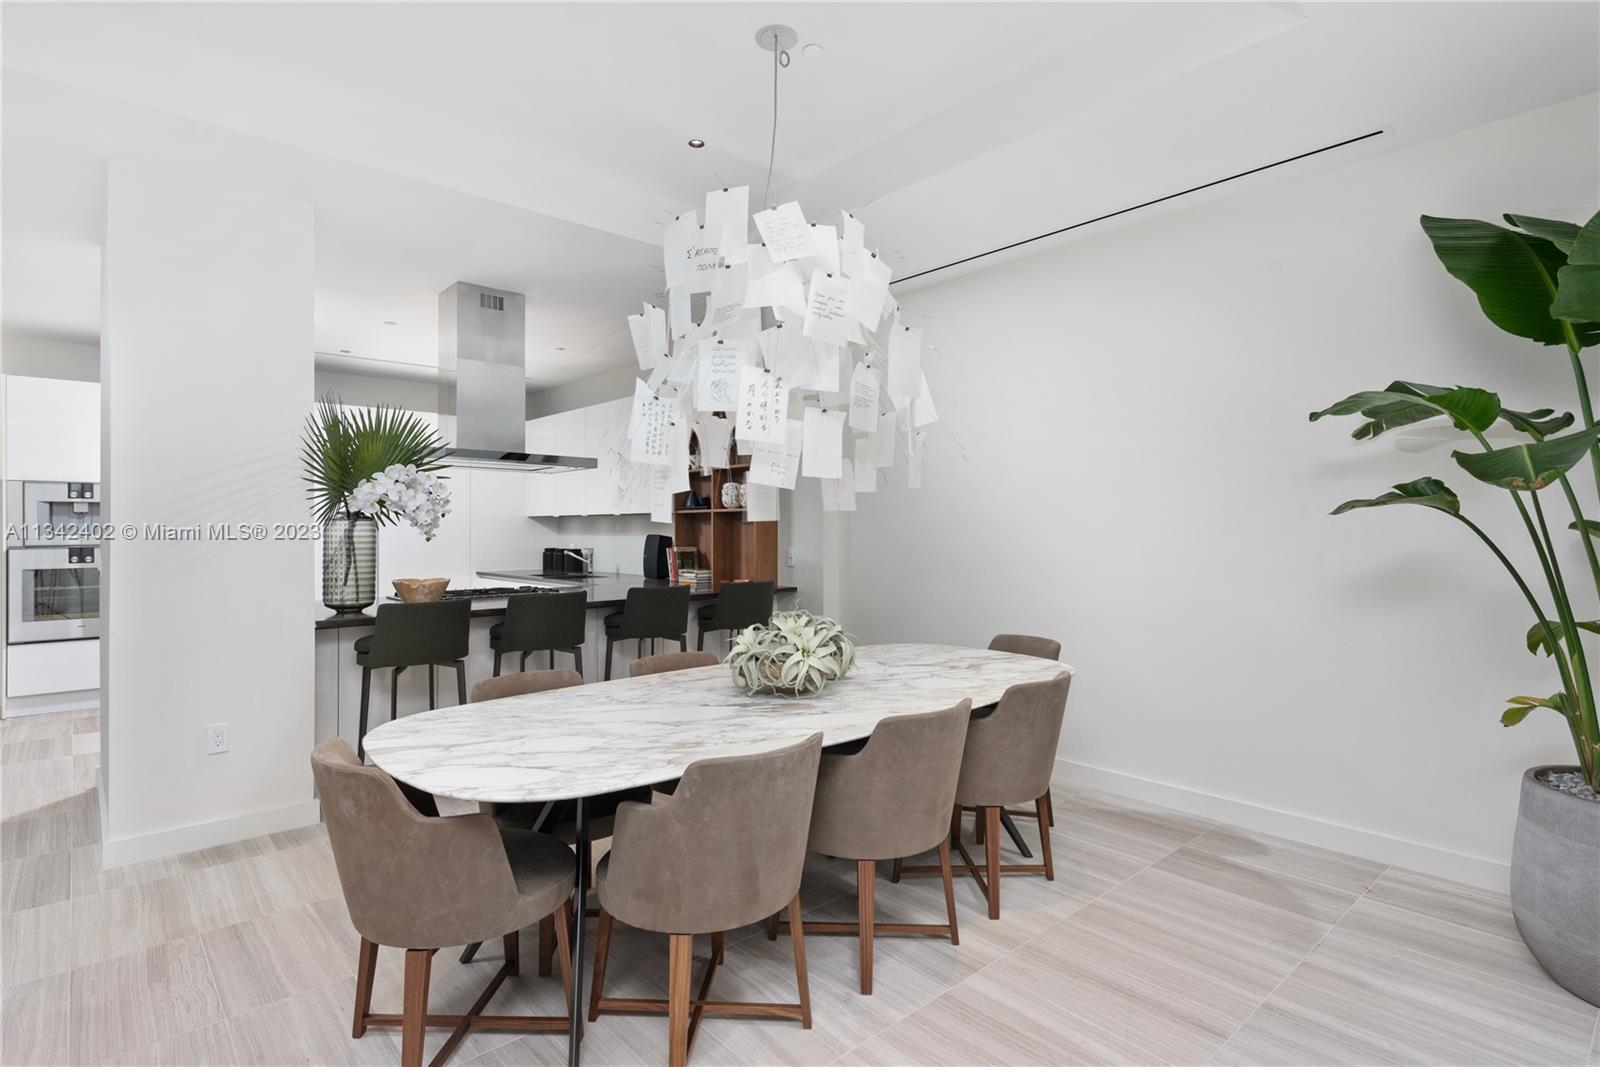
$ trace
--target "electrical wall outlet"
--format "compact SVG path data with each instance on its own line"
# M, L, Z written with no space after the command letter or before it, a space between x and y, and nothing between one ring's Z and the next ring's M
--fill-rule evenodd
M786 565L790 567L795 566L796 560L796 555L794 547L789 547L786 553Z
M228 733L228 727L226 723L209 724L206 733L207 755L225 753L229 750Z

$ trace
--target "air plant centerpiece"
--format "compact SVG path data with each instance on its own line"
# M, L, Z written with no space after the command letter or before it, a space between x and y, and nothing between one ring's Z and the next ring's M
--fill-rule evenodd
M798 609L773 614L767 624L756 624L739 633L725 662L730 666L736 684L753 695L768 694L798 697L818 694L830 682L843 677L854 667L855 645L836 620Z
M344 408L333 394L326 394L308 418L303 438L304 479L308 482L312 514L322 527L324 604L340 613L359 612L376 601L376 527L406 521L430 541L449 510L450 494L444 478L436 473L443 465L438 458L445 443L417 414L381 404L374 408Z

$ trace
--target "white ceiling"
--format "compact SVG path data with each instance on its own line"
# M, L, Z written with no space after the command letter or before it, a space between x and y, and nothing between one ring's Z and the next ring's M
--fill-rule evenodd
M529 294L529 378L547 386L607 369L631 358L621 317L661 287L657 240L663 221L716 185L749 183L760 198L769 143L772 57L751 41L761 24L785 21L824 50L783 70L774 199L796 196L814 217L854 208L900 276L1379 128L1386 134L1348 153L1380 151L1596 90L1596 4L268 4L243 4L5 5L3 12L3 323L8 330L84 340L97 337L104 160L119 153L154 154L307 198L317 207L317 348L415 364L435 361L435 293L458 278Z

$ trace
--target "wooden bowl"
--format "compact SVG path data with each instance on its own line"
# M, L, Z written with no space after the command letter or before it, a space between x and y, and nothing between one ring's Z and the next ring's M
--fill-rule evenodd
M407 578L391 580L397 596L403 603L427 603L439 601L450 580L446 578Z

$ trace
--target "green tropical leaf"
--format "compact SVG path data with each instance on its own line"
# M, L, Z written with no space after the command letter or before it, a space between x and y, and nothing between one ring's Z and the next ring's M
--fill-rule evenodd
M1590 536L1600 536L1600 521L1584 519L1580 521L1575 521L1568 524L1568 529L1576 531L1580 530Z
M1452 456L1461 468L1479 480L1498 487L1518 491L1536 491L1548 485L1573 466L1589 451L1600 429L1596 427L1530 444L1523 444L1476 453L1453 451Z
M1567 263L1567 256L1551 240L1477 220L1440 218L1423 215L1420 223L1433 245L1435 253L1448 272L1473 290L1485 315L1504 331L1548 345L1564 344L1567 338L1560 322L1552 316L1552 303L1557 297L1557 275ZM1580 345L1600 344L1600 325L1587 324L1574 329Z
M1546 639L1544 624L1536 624L1529 629L1526 638L1527 646L1530 653L1544 652L1548 655L1553 653ZM1591 633L1600 634L1600 620L1593 621L1576 621L1575 624L1578 628ZM1553 621L1549 623L1558 643L1565 640L1565 635L1560 624Z
M1352 510L1398 504L1411 504L1429 507L1455 515L1461 514L1459 500L1455 493L1437 479L1425 477L1410 482L1394 485L1392 491L1373 498L1347 501L1336 508L1331 514L1338 515Z
M414 413L385 405L374 408L345 409L331 392L321 397L307 421L302 441L303 480L307 481L312 513L317 522L324 523L345 509L345 500L360 482L393 465L414 466L426 472L440 469L439 453L445 445L440 436ZM397 520L380 512L372 517L381 524Z
M1502 216L1509 224L1552 243L1565 255L1570 256L1573 244L1580 231L1580 227L1574 223L1558 220L1551 220L1533 216L1508 213Z
M1552 409L1544 408L1531 411L1517 411L1502 408L1500 414L1501 419L1513 428L1521 432L1527 433L1539 440L1565 429L1574 422L1574 415L1566 411L1557 416Z
M1555 318L1567 321L1579 334L1580 344L1589 345L1597 341L1582 339L1600 330L1595 324L1600 323L1600 212L1582 227L1569 250L1567 262L1559 271L1557 277L1558 292L1550 312Z
M1389 430L1424 421L1442 414L1450 416L1456 428L1482 432L1488 429L1501 414L1499 396L1486 390L1470 387L1445 388L1395 380L1385 390L1357 392L1320 411L1312 412L1308 417L1313 423L1326 416L1360 414L1369 420L1356 428L1351 437L1358 440L1371 439Z
M1557 693L1548 698L1539 698L1524 696L1518 696L1507 699L1507 703L1513 705L1503 712L1500 721L1503 726L1512 726L1521 723L1535 707L1551 708L1564 716L1568 714L1568 702L1565 693Z

